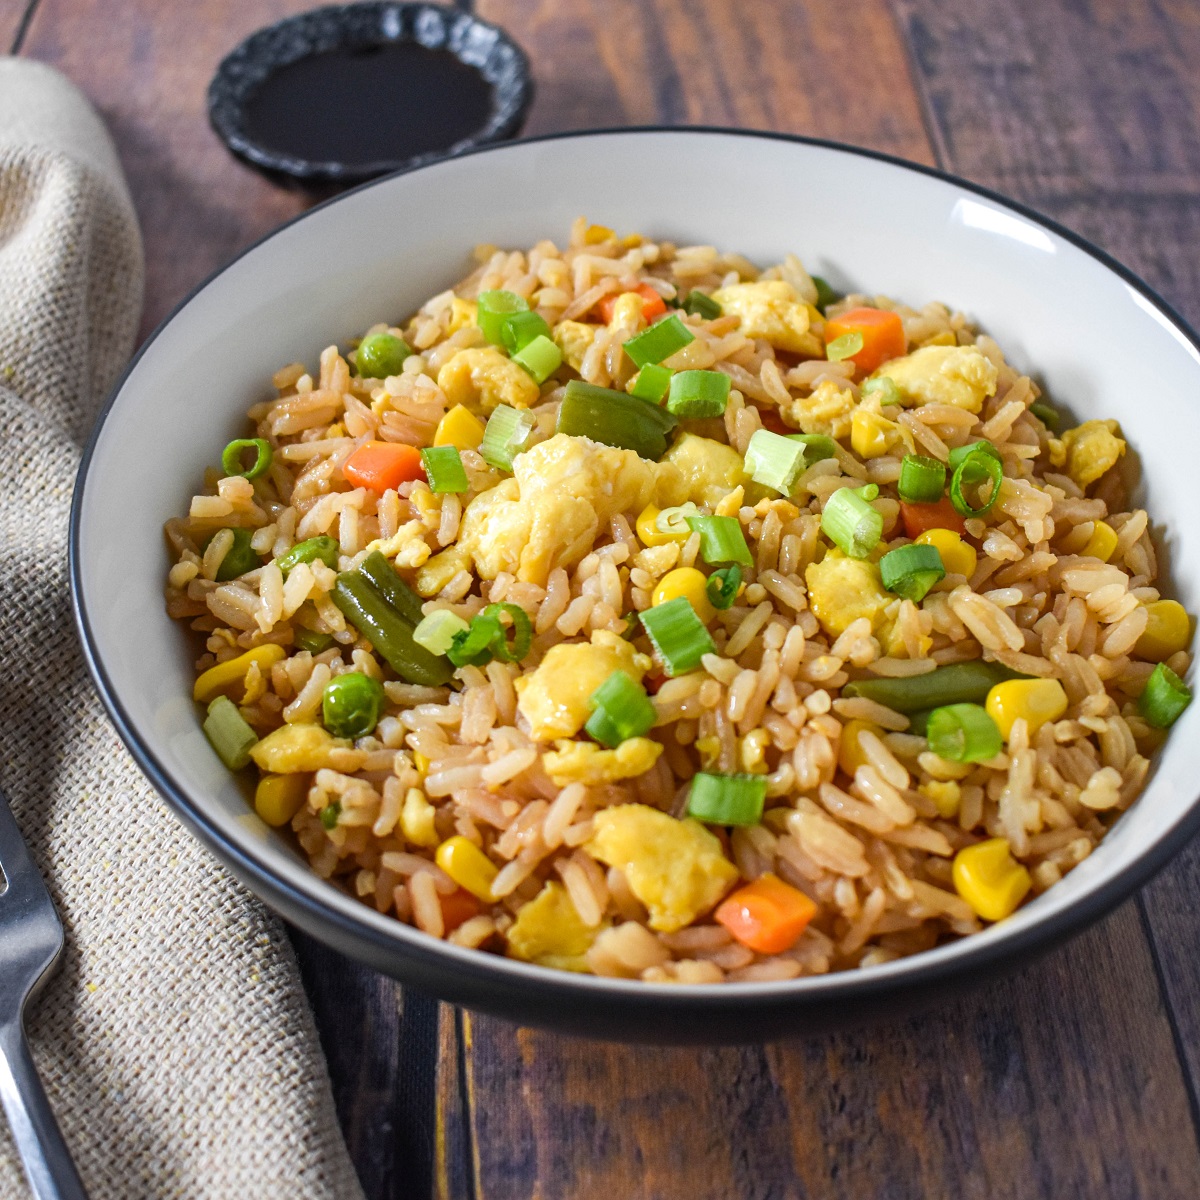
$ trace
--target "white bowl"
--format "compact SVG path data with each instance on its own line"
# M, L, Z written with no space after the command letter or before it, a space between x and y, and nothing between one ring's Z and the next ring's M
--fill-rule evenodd
M298 853L250 813L243 791L208 748L191 697L193 651L184 630L165 616L163 520L184 510L203 473L280 364L316 355L380 320L396 320L463 275L476 242L523 248L544 237L562 241L575 216L685 244L711 243L767 265L791 251L835 286L893 295L917 306L936 299L967 313L1076 418L1116 417L1143 464L1141 502L1156 522L1174 594L1193 612L1200 594L1200 532L1192 521L1200 427L1200 353L1194 333L1136 277L1075 235L993 194L927 169L847 147L761 134L680 129L580 133L492 148L368 184L304 215L254 245L196 290L145 344L108 401L80 471L73 509L71 564L77 619L96 683L122 736L142 767L189 826L263 899L310 932L404 981L453 1001L590 1033L645 1038L746 1038L837 1023L1005 965L1015 964L1113 907L1183 845L1200 820L1195 781L1200 773L1200 704L1186 711L1172 733L1143 795L1090 857L1047 893L981 934L868 970L777 983L675 988L560 973L448 945L367 908L314 876Z

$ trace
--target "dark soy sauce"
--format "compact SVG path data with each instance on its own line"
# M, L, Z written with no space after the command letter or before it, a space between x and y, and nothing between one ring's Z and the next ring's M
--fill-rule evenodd
M336 162L355 165L405 159L428 152L442 151L486 126L493 108L493 86L476 70L461 62L448 50L427 48L413 42L396 42L374 46L340 49L298 60L271 74L246 104L246 124L249 137L265 147L309 161Z

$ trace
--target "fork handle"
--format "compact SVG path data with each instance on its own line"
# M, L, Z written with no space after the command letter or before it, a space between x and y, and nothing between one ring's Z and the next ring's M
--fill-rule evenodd
M20 1013L8 1018L0 1017L0 1103L7 1117L12 1136L36 1200L88 1200L37 1073L25 1037Z

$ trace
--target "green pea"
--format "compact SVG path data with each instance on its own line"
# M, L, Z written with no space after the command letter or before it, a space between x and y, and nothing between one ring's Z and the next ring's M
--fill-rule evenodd
M334 644L335 639L327 634L312 630L302 626L296 626L293 632L294 644L298 649L307 651L315 655L319 654Z
M303 563L309 563L318 559L332 569L337 569L340 546L338 540L326 535L321 535L301 542L295 545L287 552L275 561L285 578L292 569Z
M215 578L221 582L229 581L258 568L262 565L260 557L251 546L252 531L242 528L231 529L233 536L233 543L218 567ZM216 535L215 533L204 541L201 548L202 553Z
M400 338L388 333L377 333L364 338L358 348L356 355L356 363L358 374L364 378L383 379L400 373L404 361L411 353L409 346Z
M322 826L327 830L333 830L337 825L341 810L340 802L334 801L320 810L319 817Z
M377 724L385 702L384 689L379 682L359 672L348 672L336 677L325 687L322 698L322 711L325 728L336 737L358 738L372 732Z

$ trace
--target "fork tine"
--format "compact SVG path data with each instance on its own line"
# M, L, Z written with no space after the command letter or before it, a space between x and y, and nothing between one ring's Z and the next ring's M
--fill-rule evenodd
M8 907L10 901L43 901L50 904L50 896L43 879L27 849L23 837L4 795L0 791L0 867L7 881L7 888L0 892L0 914ZM5 919L0 915L0 926Z

